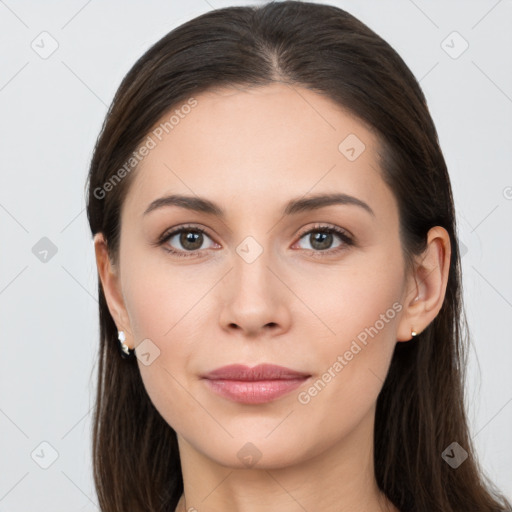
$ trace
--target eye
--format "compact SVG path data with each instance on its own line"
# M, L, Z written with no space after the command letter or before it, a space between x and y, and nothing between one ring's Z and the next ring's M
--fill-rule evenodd
M202 228L195 226L183 226L163 235L163 237L158 241L159 245L163 245L165 250L179 257L191 257L200 255L200 252L212 247L203 247L206 238L211 239ZM182 247L175 248L176 244Z
M166 251L178 257L196 257L201 256L202 252L212 248L203 246L206 238L214 243L203 228L193 226L182 226L164 234L157 243L156 245L162 245ZM313 256L317 256L321 257L329 255L335 254L346 249L350 246L354 245L354 241L346 231L338 227L327 225L315 225L314 228L302 233L299 240L305 239L311 246L304 249L311 252ZM333 243L338 239L338 244L332 248Z
M301 235L300 240L304 239L309 243L310 247L306 247L305 249L313 252L314 256L322 256L326 253L331 255L345 249L349 246L355 245L353 239L348 235L346 231L334 226L324 225L317 225L312 229L310 229ZM332 244L336 241L336 237L340 243L332 248Z

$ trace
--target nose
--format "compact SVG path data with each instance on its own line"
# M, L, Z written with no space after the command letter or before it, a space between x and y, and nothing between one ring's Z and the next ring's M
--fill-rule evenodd
M281 335L289 329L291 317L290 310L290 304L293 295L283 282L283 277L276 261L266 249L254 259L246 256L242 248L234 254L232 270L224 278L222 284L222 305L220 317L221 327L226 330L238 331L246 337L257 338Z

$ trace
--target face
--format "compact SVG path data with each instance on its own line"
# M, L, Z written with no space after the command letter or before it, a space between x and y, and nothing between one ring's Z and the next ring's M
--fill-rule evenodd
M126 314L127 344L137 347L139 369L148 394L160 414L177 433L180 444L222 465L245 467L248 460L259 460L259 467L280 467L306 460L328 450L359 441L370 432L377 398L387 372L400 327L402 303L410 298L400 240L397 202L379 174L377 138L369 129L330 100L311 91L279 84L258 88L213 90L195 97L195 107L184 110L167 134L161 129L150 134L154 143L136 170L121 213L119 284ZM254 383L204 379L205 374L230 364L253 366L266 363L300 372L300 378ZM212 202L217 209L192 209L172 201L152 203L171 194ZM317 198L338 195L338 203Z

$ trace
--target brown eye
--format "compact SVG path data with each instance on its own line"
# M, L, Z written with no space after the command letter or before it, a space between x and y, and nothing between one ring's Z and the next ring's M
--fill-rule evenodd
M203 247L205 240L210 238L203 229L194 226L192 227L182 227L171 232L163 236L159 243L166 251L178 256L195 256L200 255L200 252L212 247Z
M332 253L341 250L347 246L353 245L353 241L345 232L340 229L329 226L319 226L308 231L301 236L300 240L304 239L309 243L310 247L302 247L307 250L311 250L315 252L325 252ZM338 239L337 245L333 246L336 241Z
M190 250L198 250L202 246L203 240L203 235L202 233L186 230L182 230L179 236L179 241L183 248Z
M332 233L320 232L309 233L309 240L310 244L314 249L323 250L329 249L333 242L333 237Z

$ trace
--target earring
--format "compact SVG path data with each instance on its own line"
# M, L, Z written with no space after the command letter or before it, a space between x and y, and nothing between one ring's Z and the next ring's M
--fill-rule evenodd
M118 338L120 343L121 355L123 358L127 359L132 357L134 352L134 349L130 349L124 342L125 342L126 338L124 331L118 331Z
M417 332L413 330L411 332L411 336L413 337L417 336Z

